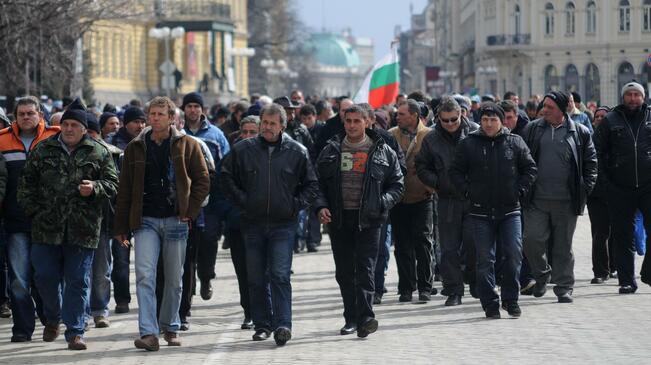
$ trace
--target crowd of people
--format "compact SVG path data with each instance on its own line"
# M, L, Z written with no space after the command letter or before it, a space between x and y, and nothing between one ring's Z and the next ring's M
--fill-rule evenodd
M461 306L465 293L479 299L486 318L500 318L502 309L511 317L520 317L519 295L544 296L551 283L558 303L572 303L575 279L572 243L577 221L587 205L592 229L593 285L617 277L620 294L632 294L638 290L633 260L646 249L635 233L651 228L651 195L651 114L642 85L632 81L621 89L622 103L612 108L589 103L586 108L577 92L552 91L523 103L512 91L502 97L452 94L433 99L419 91L398 95L394 104L376 108L344 98L304 97L300 89L274 99L264 95L209 107L200 93L187 93L178 105L168 97L155 97L144 104L137 99L122 107L106 104L100 111L78 99L66 99L58 112L33 96L19 98L9 116L0 108L0 200L2 204L2 245L0 265L0 317L13 317L12 342L31 342L38 318L43 326L42 341L56 341L63 325L69 350L86 350L85 334L92 322L96 328L110 327L111 285L117 314L130 312L130 265L133 258L138 311L137 348L157 352L161 335L168 346L181 346L180 331L189 331L192 301L198 283L202 300L211 300L218 244L229 250L238 282L244 330L254 330L254 342L273 338L280 347L292 338L292 261L294 253L319 251L323 227L329 235L343 306L344 323L339 334L367 337L379 328L373 307L382 304L391 246L395 247L399 302L427 302L439 292L433 282L441 280L445 306ZM651 263L645 258L641 271L641 281L651 285Z

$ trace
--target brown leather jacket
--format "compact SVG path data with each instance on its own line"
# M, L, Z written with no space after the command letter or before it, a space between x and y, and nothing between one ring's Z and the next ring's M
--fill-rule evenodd
M206 164L199 143L191 137L179 133L173 126L171 130L170 152L175 174L177 198L177 213L179 217L188 217L194 219L199 215L202 203L209 193L210 181ZM139 228L142 222L142 214L146 157L145 135L150 132L151 128L147 127L126 146L120 176L116 207L114 229L114 235L127 234Z

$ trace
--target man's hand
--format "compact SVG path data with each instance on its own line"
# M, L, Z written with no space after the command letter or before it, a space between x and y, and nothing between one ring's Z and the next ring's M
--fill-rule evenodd
M95 184L93 181L87 180L82 180L78 187L80 194L83 197L88 197L93 193Z
M332 220L331 214L328 208L323 208L318 212L318 216L321 223L324 224L330 223Z
M123 247L131 247L131 243L127 236L128 235L120 234L122 235L118 235L114 236L114 239L120 243Z

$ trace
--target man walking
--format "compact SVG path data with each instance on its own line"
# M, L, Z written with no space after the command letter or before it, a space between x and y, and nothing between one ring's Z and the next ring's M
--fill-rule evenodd
M281 347L290 339L292 326L290 274L298 211L309 207L316 197L318 189L318 183L306 148L283 133L287 125L287 117L282 105L270 104L262 108L260 114L260 137L239 141L224 159L220 178L224 194L242 211L241 228L246 249L247 270L251 303L251 313L255 328L254 341L266 340L273 330L276 344Z
M450 171L450 180L462 195L467 197L470 203L469 211L476 249L477 271L477 288L479 297L487 318L497 319L501 317L499 298L495 280L496 251L498 246L503 257L501 271L501 291L502 307L513 317L518 317L522 314L518 304L519 292L519 274L522 257L522 234L520 216L520 197L527 194L536 177L536 167L527 147L521 137L513 134L503 125L504 113L500 107L491 102L486 102L479 108L480 129L461 141L455 152L455 158Z
M353 106L344 112L345 137L337 136L330 140L320 155L317 164L321 192L315 205L321 222L330 224L330 233L336 269L336 279L339 285L344 304L344 314L345 324L339 333L346 335L357 331L358 337L366 337L377 330L378 323L372 308L375 291L374 283L375 269L382 228L386 222L389 210L400 200L404 188L402 174L396 154L375 131L366 128L368 111L358 106Z
M118 181L113 159L107 148L87 136L87 112L78 97L63 114L60 133L44 141L30 154L21 178L18 193L18 201L32 221L32 248L31 257L35 272L35 282L43 299L44 310L47 323L43 335L44 341L54 341L59 333L59 323L62 319L66 326L65 337L70 350L86 350L86 345L83 338L90 292L90 278L94 252L99 242L104 204L115 195Z
M168 97L156 97L150 101L148 115L149 126L127 146L124 155L116 206L114 232L116 240L126 246L130 242L126 239L130 233L134 233L135 249L136 290L139 306L139 339L134 341L135 347L156 352L159 348L158 336L161 329L169 346L181 346L178 334L180 327L179 308L182 290L182 276L189 226L199 214L202 203L208 194L210 186L207 166L198 141L188 136L180 134L172 125L176 106ZM163 257L165 287L159 317L157 317L155 286L157 266L159 255Z
M542 113L543 117L528 124L522 133L538 168L538 178L530 193L525 199L524 249L536 283L532 292L536 298L545 295L547 283L551 280L555 283L554 291L560 303L573 303L572 293L574 282L574 259L572 244L578 216L583 213L589 195L596 182L597 174L597 163L596 154L589 130L580 124L574 122L567 113L569 98L564 92L550 92L544 97ZM553 268L549 265L547 257L549 252L554 264Z

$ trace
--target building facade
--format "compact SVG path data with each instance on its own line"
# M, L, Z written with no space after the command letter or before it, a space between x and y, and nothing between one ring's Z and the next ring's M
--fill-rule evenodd
M200 91L210 96L227 98L248 95L248 57L251 51L247 49L247 11L246 0L144 0L134 3L134 12L142 15L120 21L113 20L97 22L83 38L84 55L88 58L86 64L90 66L90 82L93 87L95 99L101 104L109 102L118 105L126 104L132 98L148 99L155 95L169 94L173 97L192 91ZM174 28L180 27L185 30L180 37L165 39L150 37L150 29L163 27ZM165 74L162 70L167 57L172 64Z

